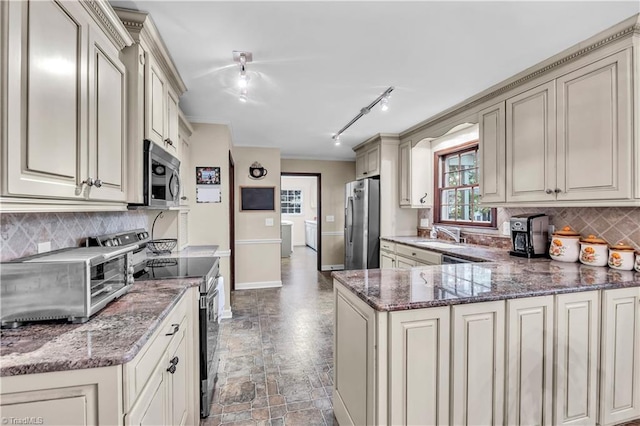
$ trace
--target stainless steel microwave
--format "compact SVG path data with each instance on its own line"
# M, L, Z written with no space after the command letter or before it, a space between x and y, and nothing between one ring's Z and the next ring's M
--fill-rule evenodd
M180 199L181 185L179 174L180 161L160 146L149 140L144 140L144 173L143 206L149 208L166 208L179 206Z

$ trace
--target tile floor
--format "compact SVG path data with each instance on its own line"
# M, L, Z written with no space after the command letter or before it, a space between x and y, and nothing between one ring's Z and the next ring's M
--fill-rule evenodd
M201 426L225 425L333 425L332 392L333 366L332 354L333 342L333 325L332 282L329 273L316 272L316 253L307 247L296 247L291 258L282 259L282 288L237 291L232 294L233 318L221 322L219 381L209 418L201 422Z

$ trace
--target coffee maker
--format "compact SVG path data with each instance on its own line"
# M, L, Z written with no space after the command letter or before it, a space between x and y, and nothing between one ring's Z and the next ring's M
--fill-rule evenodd
M545 257L549 246L548 241L548 231L549 217L543 214L536 214L534 215L524 215L511 217L510 222L512 242L513 249L510 252L511 255L530 258L533 257Z

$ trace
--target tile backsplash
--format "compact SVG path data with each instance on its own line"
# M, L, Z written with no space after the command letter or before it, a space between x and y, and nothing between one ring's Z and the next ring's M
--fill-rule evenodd
M550 217L550 223L559 229L565 226L570 226L584 236L591 234L604 238L607 242L614 244L621 240L627 241L640 250L640 207L587 207L581 208L577 207L555 208L497 208L497 220L498 230L494 230L490 233L498 235L503 223L508 221L513 216L527 214L544 213ZM420 210L419 217L432 219L431 209Z
M112 212L24 213L10 213L0 215L0 261L7 261L37 253L37 244L43 242L50 241L52 250L66 247L79 246L83 245L87 237L124 231L137 228L149 229L149 222L148 215L143 211L126 211L122 212Z

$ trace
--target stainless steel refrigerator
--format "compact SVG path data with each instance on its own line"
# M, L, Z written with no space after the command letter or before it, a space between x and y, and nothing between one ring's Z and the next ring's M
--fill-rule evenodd
M380 183L378 179L369 178L352 182L346 184L345 203L345 270L362 269L373 269L379 267L380 208Z

